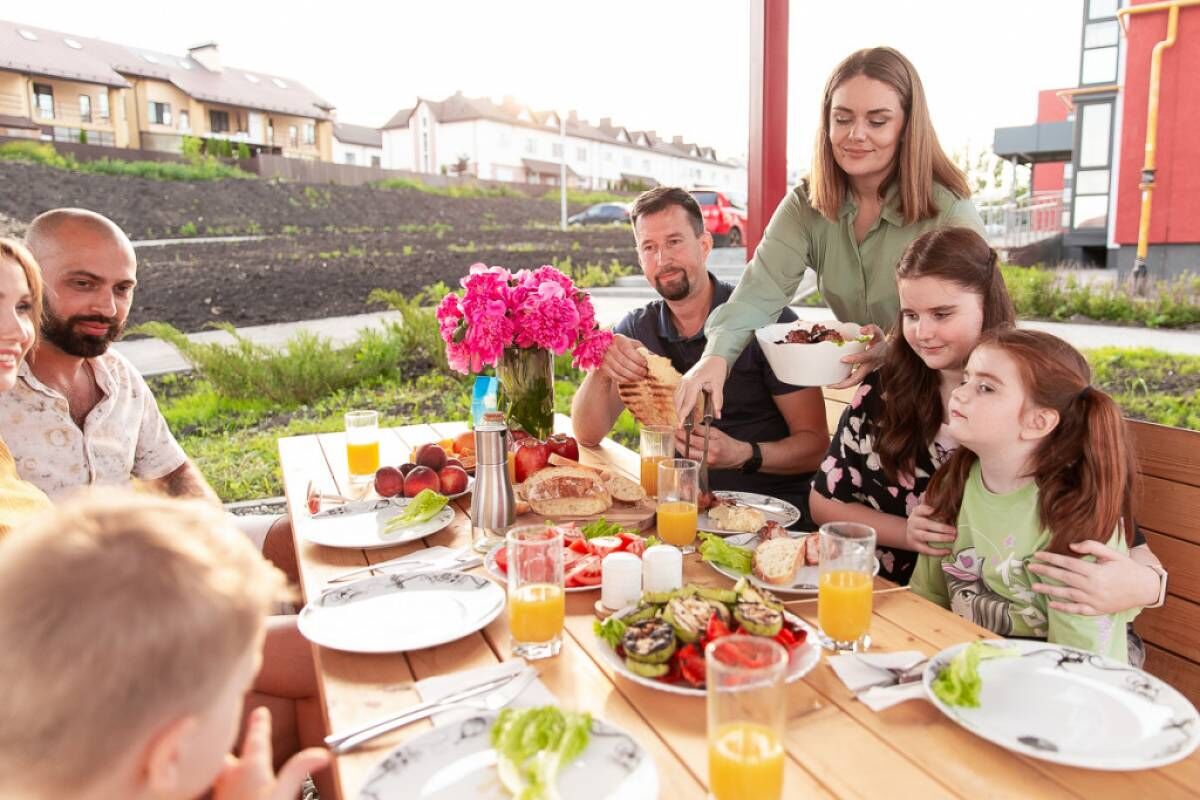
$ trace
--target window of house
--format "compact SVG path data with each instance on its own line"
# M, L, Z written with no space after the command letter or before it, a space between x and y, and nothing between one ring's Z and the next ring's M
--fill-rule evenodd
M555 158L561 158L563 154L563 145L560 143L553 143L551 148L552 152L552 156Z
M603 160L608 162L612 161L613 153L607 149L603 154Z
M356 154L353 152L346 152L344 155L344 162L348 165L355 165L356 161Z
M1116 80L1117 74L1118 48L1115 46L1085 50L1082 57L1081 80L1081 85L1110 83Z
M267 143L274 144L274 133L273 120L268 119L267 124Z
M293 125L288 125L288 142L289 146L294 147L298 146L299 142L298 135L298 131L297 127Z
M97 96L97 109L98 117L103 120L109 119L110 115L109 97L106 90L102 90Z
M1117 80L1119 45L1119 24L1115 18L1119 0L1090 0L1087 4L1087 14L1083 28L1080 82L1080 86L1112 83Z
M525 144L525 151L530 154L536 154L537 150L536 141L532 138L527 138Z
M1108 102L1094 103L1081 106L1080 139L1078 165L1081 170L1090 167L1108 166L1110 151L1112 104Z
M1097 19L1116 16L1119 0L1088 0L1088 19Z
M81 122L85 122L89 123L92 121L91 98L89 95L79 95L79 109Z
M370 160L371 166L374 167L381 167L381 157L377 155L373 155Z
M209 114L210 132L217 133L228 132L230 129L230 124L229 115L226 111L210 110Z
M315 128L315 123L310 122L304 124L304 144L309 145L315 145L316 141Z
M148 119L151 124L166 125L171 125L171 115L170 104L151 101L148 104Z
M1096 228L1106 228L1110 193L1112 102L1097 102L1079 105L1077 113L1079 135L1077 160L1071 172L1064 170L1064 177L1070 176L1073 196L1072 227L1077 229Z
M181 110L179 113L179 129L182 131L190 131L190 112L186 110Z
M587 161L587 149L583 147L578 147L576 155L577 159L581 161Z
M43 119L50 119L54 118L54 109L53 90L50 85L34 83L33 88L35 100L35 104L38 110L39 117Z

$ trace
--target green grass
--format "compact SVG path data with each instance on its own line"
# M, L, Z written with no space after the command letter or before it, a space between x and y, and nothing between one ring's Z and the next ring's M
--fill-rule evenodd
M1093 371L1094 383L1112 396L1127 416L1170 426L1200 430L1200 356L1175 355L1147 348L1125 349L1109 347L1085 352Z
M18 161L78 172L86 173L138 177L163 181L211 181L227 179L251 179L257 177L212 158L198 157L189 162L170 162L128 161L104 159L82 162L76 160L73 155L58 153L51 144L32 142L8 142L0 145L0 160Z
M1170 282L1161 281L1151 288L1148 297L1138 297L1129 286L1112 283L1089 283L1081 281L1073 274L1036 267L1002 266L1002 272L1019 317L1065 320L1081 317L1093 320L1167 328L1181 328L1200 324L1200 275L1184 275Z
M388 190L404 190L417 191L446 197L459 198L498 198L502 197L519 198L528 198L521 191L504 186L488 186L476 184L457 184L444 187L431 186L419 180L403 178L389 178L370 184L378 188Z

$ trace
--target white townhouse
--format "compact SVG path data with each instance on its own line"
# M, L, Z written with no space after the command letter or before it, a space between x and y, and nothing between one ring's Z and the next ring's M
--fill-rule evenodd
M419 98L413 107L399 110L382 128L383 167L435 174L461 172L483 179L553 185L558 185L564 146L568 186L590 189L645 188L657 185L712 186L736 193L745 193L747 176L744 163L719 159L714 149L683 141L682 137L661 140L654 131L635 131L613 124L610 117L592 125L570 112L565 121L565 137L559 134L563 122L555 111L535 111L507 97L499 104L488 98L467 98L460 92L440 102Z
M381 130L372 127L334 122L333 127L333 161L340 164L382 167L383 151Z

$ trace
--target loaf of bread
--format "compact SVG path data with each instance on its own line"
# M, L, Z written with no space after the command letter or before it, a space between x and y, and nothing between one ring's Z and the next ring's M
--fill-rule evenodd
M605 485L613 499L626 503L639 503L646 497L645 491L639 482L630 479L609 470L584 465L576 461L552 453L549 457L549 463L556 466L573 468L592 472L597 475Z
M612 506L612 498L603 481L592 470L568 467L546 467L528 478L524 485L524 496L535 513L551 517L572 517L602 514Z
M762 581L777 585L792 584L797 567L803 563L804 539L774 538L760 543L754 551L752 565L754 574Z

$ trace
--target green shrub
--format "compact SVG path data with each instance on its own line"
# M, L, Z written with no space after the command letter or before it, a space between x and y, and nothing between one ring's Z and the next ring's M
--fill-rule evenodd
M236 157L238 160L249 159L251 155L249 148L244 142L239 142L237 146Z
M179 231L179 235L183 237L189 237L197 235L197 227L195 223L191 221L189 221L180 226Z
M1160 281L1152 287L1147 297L1140 297L1127 285L1113 282L1093 283L1082 281L1074 274L1034 267L1002 266L1002 272L1019 317L1068 320L1077 316L1095 320L1169 328L1177 328L1200 324L1200 275L1184 275L1170 282Z
M496 198L503 197L522 198L527 196L517 190L504 186L486 186L478 184L456 184L444 187L432 186L418 180L407 178L390 178L371 183L375 188L389 190L402 190L419 191L424 193L453 198Z
M561 259L555 258L551 265L569 275L578 287L583 289L610 286L615 282L616 278L633 274L637 271L634 267L621 264L619 260L614 258L606 265L599 262L589 262L585 264L576 266L569 256Z
M80 162L70 155L59 154L50 144L34 142L8 142L0 145L0 160L10 160L38 164L54 168L86 173L140 177L154 180L169 181L209 181L233 178L249 179L255 176L211 159L204 159L190 163L112 160L108 159Z
M629 196L616 194L611 192L587 190L568 188L567 193L567 200L569 205L580 206L588 206L600 203L628 203L633 199ZM560 189L556 187L549 190L542 195L541 199L556 202L561 202L561 196Z

